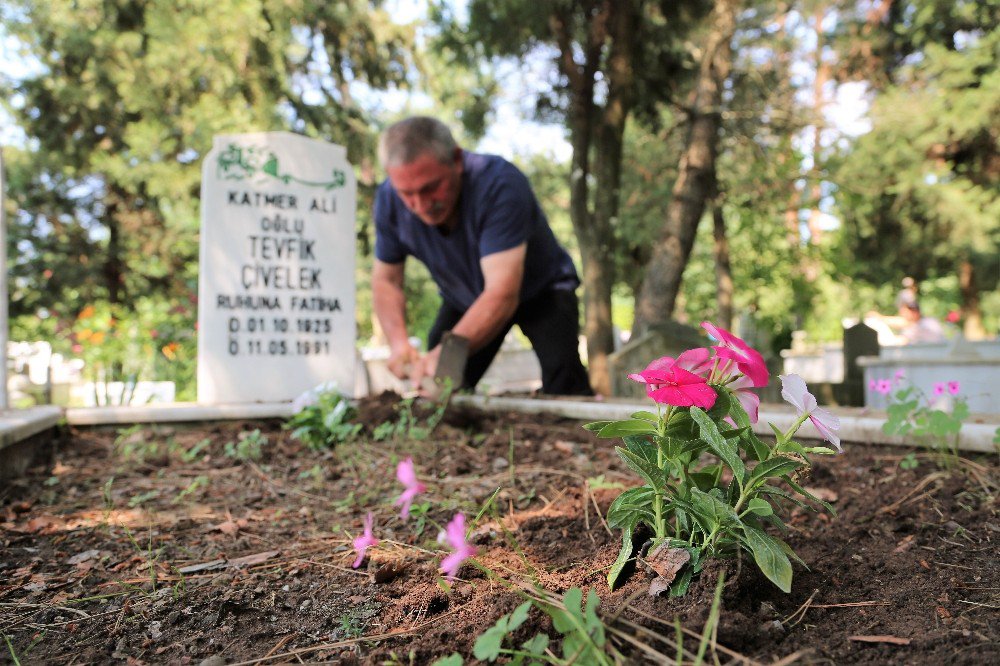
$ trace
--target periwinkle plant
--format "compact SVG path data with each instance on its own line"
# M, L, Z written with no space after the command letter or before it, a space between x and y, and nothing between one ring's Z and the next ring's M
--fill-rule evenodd
M761 354L727 331L706 322L702 325L719 343L713 347L688 350L676 358L662 357L629 378L646 384L647 392L657 405L657 412L637 411L629 420L596 422L584 426L603 438L622 438L624 445L615 448L623 460L646 483L624 491L610 506L607 518L609 525L622 530L622 548L607 577L613 590L635 548L633 538L643 524L653 532L651 549L672 549L684 565L671 571L677 578L662 581L676 597L685 593L691 581L709 558L732 556L742 550L748 552L765 575L784 592L790 592L792 577L791 559L802 562L783 540L765 531L766 524L785 529L776 512L776 499L783 498L805 508L807 499L833 513L833 507L806 491L796 480L810 464L808 454L833 454L834 450L824 446L806 447L792 438L808 418L824 438L840 451L838 418L818 406L800 376L782 376L782 396L798 409L798 419L785 433L769 423L777 439L773 446L759 439L750 426L757 421L759 399L750 388L766 386L770 378Z

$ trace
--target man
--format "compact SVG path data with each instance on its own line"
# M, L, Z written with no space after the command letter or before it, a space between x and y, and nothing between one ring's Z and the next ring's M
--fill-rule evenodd
M574 292L580 282L570 257L556 240L524 174L501 157L464 152L455 142L447 125L428 117L412 117L390 126L381 137L378 156L389 178L379 187L375 201L376 247L372 278L374 309L390 345L389 369L399 378L409 378L417 384L436 370L443 332L450 331L469 340L470 355L464 373L463 388L474 388L498 352L506 333L516 323L531 342L542 367L542 392L551 394L584 395L593 394L578 353L578 303ZM427 266L443 300L428 336L429 352L423 356L409 344L405 314L404 261L411 254Z
M900 305L900 315L907 322L900 335L906 344L943 342L945 337L943 328L938 320L932 317L923 316L918 302L914 301L911 305Z

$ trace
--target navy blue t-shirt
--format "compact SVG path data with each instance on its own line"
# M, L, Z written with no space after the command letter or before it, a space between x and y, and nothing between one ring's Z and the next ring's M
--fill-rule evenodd
M569 254L558 243L526 177L512 164L500 157L464 151L461 191L458 203L458 223L450 233L428 226L406 208L387 179L381 184L376 194L374 209L376 232L375 257L384 263L398 264L411 254L427 266L445 303L465 311L484 290L484 280L480 263L482 257L527 243L524 274L520 294L522 303L549 287L574 289L580 283Z

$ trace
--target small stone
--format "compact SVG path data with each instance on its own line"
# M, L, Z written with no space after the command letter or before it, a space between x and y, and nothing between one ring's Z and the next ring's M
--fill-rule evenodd
M161 621L152 621L149 625L149 632L150 636L153 640L157 640L162 636L161 625Z
M219 613L209 613L203 617L200 623L202 627L206 628L210 628L214 627L217 623L219 619Z
M499 471L505 469L509 466L509 462L506 458L498 456L494 458L491 464L493 471Z
M203 660L199 664L199 666L225 666L227 663L223 657L219 655L214 655Z

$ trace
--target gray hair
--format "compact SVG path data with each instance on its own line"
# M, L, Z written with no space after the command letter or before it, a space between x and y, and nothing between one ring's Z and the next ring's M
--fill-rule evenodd
M380 138L378 149L378 156L383 169L411 163L424 154L430 154L443 164L450 163L454 158L455 151L458 146L448 126L434 118L423 116L414 116L395 123L385 130Z

